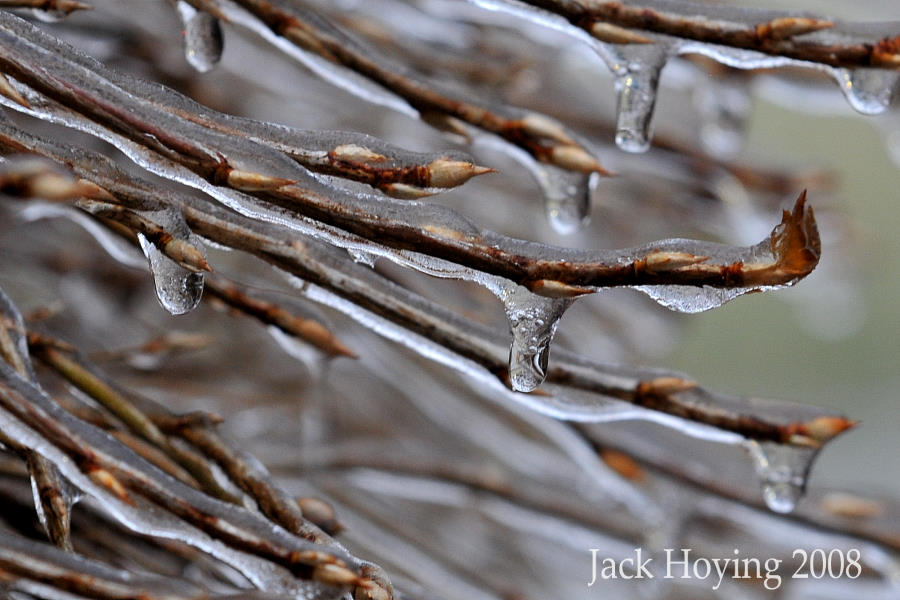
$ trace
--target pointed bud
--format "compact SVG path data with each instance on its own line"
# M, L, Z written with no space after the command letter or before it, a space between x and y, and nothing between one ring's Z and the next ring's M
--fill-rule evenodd
M638 261L637 268L642 261L644 271L648 273L653 273L674 270L683 267L705 262L709 260L709 256L699 256L682 252L654 251L649 254L641 261Z
M520 122L520 126L523 131L533 136L547 138L566 145L575 145L575 141L567 134L564 127L559 123L553 119L547 116L535 113L531 113L525 117Z
M97 484L105 488L122 501L134 506L134 502L120 481L107 470L99 467L95 467L88 471L89 478Z
M589 30L592 36L601 41L616 44L644 44L653 43L653 41L633 31L608 23L597 21L592 24Z
M350 586L363 584L363 581L358 574L344 567L334 564L320 564L315 567L312 574L312 578L316 581L330 585L337 586Z
M834 22L825 20L801 17L784 17L774 19L766 23L756 26L756 32L758 37L777 41L825 29L829 29L834 27Z
M389 159L385 156L377 153L367 148L354 144L344 144L334 148L331 153L336 159L344 161L369 163L382 162Z
M586 173L596 172L607 176L612 175L599 162L583 149L577 146L567 145L553 147L550 154L550 162L555 165L565 169Z
M212 269L198 248L186 241L177 238L173 238L164 245L162 249L164 254L188 270L195 272L202 272L200 271L212 272Z
M287 179L268 176L255 173L233 169L228 172L226 181L229 186L242 191L252 192L259 191L273 191L286 186L296 183L296 181Z
M476 165L470 162L441 158L433 161L426 167L428 175L428 185L441 188L451 188L463 184L471 178L478 175L495 172L493 169Z
M554 280L542 279L542 280L523 282L522 285L526 287L531 291L542 296L553 298L571 298L592 293L596 290L589 288L573 286L559 281Z

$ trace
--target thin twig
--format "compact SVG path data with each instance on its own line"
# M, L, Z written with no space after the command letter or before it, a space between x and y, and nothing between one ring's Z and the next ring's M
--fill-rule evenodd
M853 24L840 24L830 20L784 13L773 17L771 11L759 11L712 6L704 7L703 16L699 15L695 6L686 2L668 2L664 4L633 2L624 3L599 0L522 0L526 3L559 15L603 41L623 43L606 37L607 28L643 31L734 48L758 51L765 54L839 67L876 67L892 69L900 69L900 31L893 33L897 37L871 38L849 42L838 39L825 39L805 36L812 33L833 28L837 31L853 30Z

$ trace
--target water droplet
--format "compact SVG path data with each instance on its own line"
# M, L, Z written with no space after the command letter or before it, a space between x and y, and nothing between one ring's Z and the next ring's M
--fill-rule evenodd
M509 376L512 389L521 392L531 392L541 385L546 376L551 343L560 319L565 311L573 303L571 299L548 298L534 294L525 288L514 284L509 284L500 292L500 297L504 304L512 336L509 355Z
M788 513L793 511L797 502L804 493L809 471L818 449L794 446L765 441L748 441L745 445L753 459L755 469L762 485L763 497L766 504L773 512Z
M833 74L850 105L858 112L869 115L879 114L888 109L900 83L900 72L873 68L842 69L834 69Z
M223 36L219 20L215 17L206 12L197 10L185 0L179 0L177 7L183 26L185 56L189 64L200 73L208 72L218 64L223 50Z
M622 150L633 153L641 153L649 150L651 135L651 121L655 105L660 74L668 56L667 47L655 45L619 45L614 47L619 58L616 62L618 69L615 73L614 87L617 95L616 144ZM622 69L621 64L627 65Z
M138 234L140 245L149 263L158 299L163 308L174 315L184 314L195 308L199 303L202 295L204 280L203 274L190 271L166 256L142 234ZM173 235L199 245L199 239L192 235L180 214L173 210L165 210L146 213L147 217L160 225Z

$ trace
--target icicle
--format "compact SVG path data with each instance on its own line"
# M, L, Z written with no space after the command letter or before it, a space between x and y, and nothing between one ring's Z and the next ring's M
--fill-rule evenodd
M206 12L197 10L185 0L178 0L177 9L183 25L184 46L185 56L189 64L200 73L206 73L216 66L221 58L223 47L223 36L220 23L218 19Z
M732 158L740 152L744 135L744 126L750 112L751 104L744 81L736 78L725 78L716 80L709 80L708 84L698 86L693 97L693 102L702 119L700 130L700 142L709 154L725 158Z
M550 165L540 165L534 172L543 193L545 210L549 222L556 232L565 235L575 233L589 222L592 191L596 188L599 177L598 173L584 174L560 169Z
M509 355L509 378L512 389L521 392L532 392L545 380L551 343L561 317L565 311L572 303L572 299L551 298L535 295L522 286L509 284L500 296L504 304L512 337Z
M888 109L900 83L900 72L883 69L866 68L842 69L833 70L834 76L850 105L857 111L863 114L870 115L880 114Z
M811 464L817 452L815 448L794 446L765 441L748 441L745 445L753 459L756 472L761 481L764 499L770 510L780 513L789 513L793 511L797 502L804 493Z
M174 315L180 315L189 312L199 304L202 294L204 280L203 274L190 271L166 256L152 243L144 235L139 233L138 237L142 249L149 262L159 302L167 311ZM194 239L180 214L171 209L149 213L149 217L175 236Z
M655 44L651 45L614 45L615 63L610 65L615 77L614 85L617 96L616 145L622 150L633 153L641 153L649 150L651 135L651 122L655 105L660 73L668 58L668 47Z

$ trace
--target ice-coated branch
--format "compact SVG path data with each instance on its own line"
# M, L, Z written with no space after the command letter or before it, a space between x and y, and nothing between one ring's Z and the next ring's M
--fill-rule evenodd
M138 575L134 573L112 568L102 563L60 551L56 548L4 531L0 531L0 573L4 579L11 580L11 587L22 592L46 593L39 584L67 591L80 597L104 600L115 600L127 597L140 597L149 600L198 600L209 597L204 591L188 583L157 576ZM27 585L26 581L32 582L34 587Z
M591 252L563 249L513 239L484 230L449 208L423 203L410 203L360 194L354 195L316 180L281 153L238 136L213 130L176 116L174 106L184 103L176 93L157 88L154 100L138 99L131 93L135 85L22 22L8 16L6 22L10 52L0 61L36 90L81 112L79 116L38 96L28 100L32 105L45 104L33 114L56 113L68 125L91 130L99 124L142 146L142 151L165 157L212 184L251 194L269 206L276 204L293 217L307 217L389 249L378 252L401 262L410 262L394 252L410 250L520 284L542 296L570 297L613 286L639 286L658 298L652 286L671 285L737 289L738 293L791 284L808 274L818 262L819 240L812 213L802 199L770 237L754 247L740 248L674 239L627 250ZM668 307L679 308L679 302L662 300ZM296 222L292 226L309 231L309 226ZM56 52L39 52L40 47L56 48ZM256 208L242 206L243 211L259 212ZM329 242L341 238L331 233ZM114 97L122 104L109 104Z
M144 461L119 442L66 412L39 388L24 379L3 362L0 366L0 404L3 414L3 431L26 445L41 445L43 454L76 486L94 497L133 529L149 534L181 538L232 564L261 586L272 586L274 580L255 572L249 561L237 562L237 555L223 546L208 543L205 535L190 534L178 529L188 524L225 543L285 567L297 578L340 589L344 586L359 587L377 594L387 594L382 587L359 572L364 566L368 573L372 568L359 562L323 534L313 542L294 536L283 530L273 530L265 521L245 509L219 502L171 478ZM147 500L176 517L176 521L139 516ZM78 369L78 363L55 360L51 362L65 376L86 372ZM96 393L99 388L96 379L84 388ZM33 343L31 347L45 349L50 345ZM130 419L140 413L132 407Z
M71 551L70 506L64 486L66 485L56 467L42 455L29 446L23 444L0 429L0 443L20 456L25 462L32 479L33 494L36 509L47 535L52 542L64 550ZM21 377L35 381L35 375L25 340L24 322L8 297L0 289L0 357Z
M215 0L219 10L229 22L249 28L266 37L273 37L291 55L309 54L368 79L399 97L422 119L441 128L460 133L465 131L455 120L492 133L525 150L537 160L571 170L586 173L606 171L573 134L549 117L517 108L483 103L443 89L436 83L429 82L404 68L393 64L350 37L311 8L280 0L239 0L235 2ZM355 91L365 99L372 100L366 89L341 81L343 86ZM336 75L340 80L347 76Z
M206 417L175 414L159 403L122 388L77 354L60 350L61 342L43 335L31 335L30 342L36 357L61 376L92 398L116 412L122 412L124 407L135 415L131 420L140 420L146 429L161 431L151 442L163 451L173 445L162 433L184 439L210 460L220 465L233 482L256 501L263 513L293 533L307 540L322 543L331 543L330 539L305 519L302 509L273 482L265 468L254 458L227 441L215 431L215 420ZM90 420L99 421L106 427L112 427L111 423L102 421L102 415L93 415ZM375 566L369 565L366 569L373 570Z
M679 1L639 1L609 2L601 0L576 1L564 0L521 0L526 4L563 16L571 23L583 29L601 41L615 44L650 43L654 41L640 35L642 31L733 48L757 51L765 54L839 67L878 67L892 69L900 69L900 23L871 27L858 23L843 23L823 18L784 12L722 6L703 7L703 15L698 14L696 5Z
M305 280L321 286L402 327L426 337L458 355L477 361L484 369L507 382L512 376L501 333L477 328L445 310L390 283L371 271L311 240L302 242L292 233L218 209L211 204L170 195L169 200L181 210L188 226L197 234L216 243L249 252ZM783 416L762 406L751 409L736 399L709 394L684 377L663 372L607 371L601 365L583 364L573 355L569 360L556 363L546 373L548 382L597 393L603 397L620 399L636 405L702 423L751 438L801 445L820 445L850 425L846 421L813 411L797 418ZM785 212L783 223L758 247L744 250L750 257L766 251L780 258L771 263L744 263L738 258L721 267L708 267L705 257L687 256L682 250L644 249L644 256L612 271L627 277L693 277L708 282L719 276L721 284L748 287L777 272L779 277L794 276L817 256L815 229L811 214L804 209L802 196L792 213ZM561 392L558 401L569 406L559 414L578 420L603 419L587 410ZM118 182L119 189L140 190L141 182L129 183L131 178L123 173ZM142 202L140 196L133 192L131 202ZM708 245L703 247L718 250L722 246ZM550 407L554 402L535 400ZM4 136L15 132L6 127ZM565 263L569 269L579 265Z

